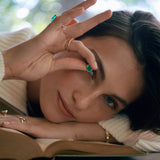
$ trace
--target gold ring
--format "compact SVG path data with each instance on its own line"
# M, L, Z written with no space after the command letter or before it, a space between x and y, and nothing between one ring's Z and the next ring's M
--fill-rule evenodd
M8 112L8 110L6 108L5 110L1 110L0 113L4 116L6 116Z
M66 42L66 45L65 49L68 50L68 48L69 48L71 44L74 39L75 38L71 38L68 42L67 44Z
M26 120L24 117L18 117L21 123L24 123Z
M110 138L110 134L107 130L105 134L106 136L106 143L109 143Z

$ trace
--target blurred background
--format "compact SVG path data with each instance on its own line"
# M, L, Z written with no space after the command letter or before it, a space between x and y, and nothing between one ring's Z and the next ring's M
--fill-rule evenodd
M25 27L32 26L36 31L38 33L44 29L50 21L51 18L54 14L59 15L66 10L69 9L83 1L84 0L0 0L0 32L17 30ZM93 16L98 13L102 12L108 9L111 9L112 11L117 10L128 10L132 11L139 10L149 11L152 12L160 21L160 0L97 0L97 3L86 11L83 15L77 18L80 22L88 18Z

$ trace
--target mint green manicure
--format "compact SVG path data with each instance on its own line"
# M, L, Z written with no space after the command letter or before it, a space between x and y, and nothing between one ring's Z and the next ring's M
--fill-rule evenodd
M87 65L86 68L88 72L91 72L92 70L91 66L89 65Z
M56 17L56 15L55 15L51 18L51 22L52 20L53 22Z

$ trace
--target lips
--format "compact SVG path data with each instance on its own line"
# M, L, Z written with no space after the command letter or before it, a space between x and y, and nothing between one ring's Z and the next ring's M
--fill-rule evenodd
M69 118L73 118L72 119L74 118L75 119L74 115L73 115L65 101L63 99L59 91L58 92L57 99L57 103L59 107L59 108L63 114Z

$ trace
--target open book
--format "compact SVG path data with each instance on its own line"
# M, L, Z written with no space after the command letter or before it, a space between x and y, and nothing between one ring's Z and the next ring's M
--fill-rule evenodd
M66 140L54 139L39 139L41 138L34 139L27 135L15 130L3 128L0 128L0 159L11 159L22 160L26 160L37 157L54 157L57 155L74 155L81 156L81 155L85 156L94 155L108 156L115 155L123 156L134 155L145 155L145 153L139 151L129 146L124 145L112 144L105 143L101 142L81 141Z

